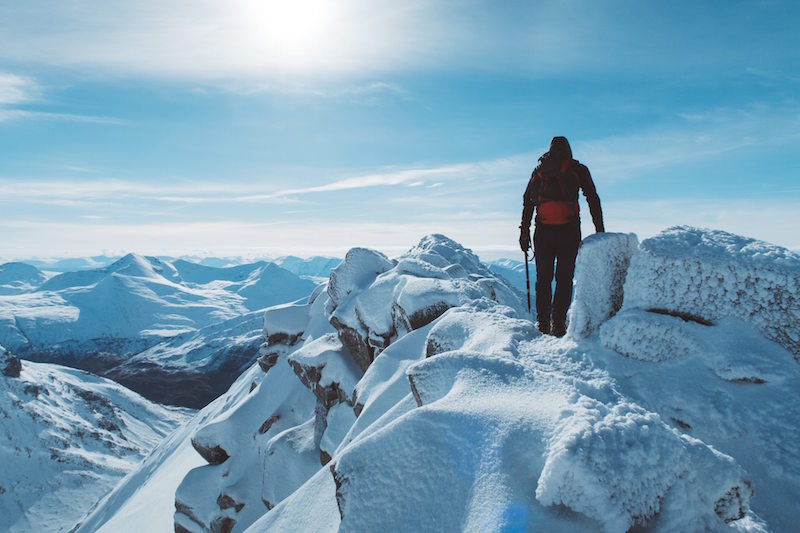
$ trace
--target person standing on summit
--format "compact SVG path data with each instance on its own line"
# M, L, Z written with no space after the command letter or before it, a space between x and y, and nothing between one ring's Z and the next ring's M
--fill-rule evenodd
M536 271L535 296L538 329L543 333L562 337L566 332L566 315L572 296L575 261L581 240L578 191L582 190L588 204L596 232L605 232L600 201L588 168L573 158L571 148L565 136L557 136L552 139L549 150L539 158L539 163L533 171L523 197L523 208L520 229L520 247L526 254L531 247L530 228L534 208L536 212L533 242ZM555 293L551 300L551 284L555 273L556 282Z

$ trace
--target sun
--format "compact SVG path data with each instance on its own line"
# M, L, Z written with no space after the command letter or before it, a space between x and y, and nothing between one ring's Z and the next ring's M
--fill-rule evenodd
M280 59L285 65L300 68L321 60L326 54L326 47L334 30L335 15L334 10L335 3L328 0L255 0L248 2L248 8L244 14L249 18L248 22L249 30L256 33L258 46L262 52L277 55L272 59Z

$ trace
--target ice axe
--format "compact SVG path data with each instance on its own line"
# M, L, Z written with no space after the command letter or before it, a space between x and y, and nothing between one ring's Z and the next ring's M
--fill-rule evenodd
M525 250L525 263L526 285L527 301L528 313L530 314L531 310L530 299L530 283L529 279L528 256L528 252L529 251Z

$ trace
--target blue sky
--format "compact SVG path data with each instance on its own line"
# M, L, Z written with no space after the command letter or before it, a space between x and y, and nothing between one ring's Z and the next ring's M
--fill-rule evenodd
M367 246L398 254L426 233L445 233L487 257L516 256L521 196L533 166L553 135L567 135L576 157L590 167L600 195L609 231L636 232L642 239L676 223L714 227L800 249L800 31L800 6L794 1L477 1L258 0L157 2L0 0L0 259L121 253L267 256L287 253L341 255L351 246ZM592 231L584 203L584 234Z

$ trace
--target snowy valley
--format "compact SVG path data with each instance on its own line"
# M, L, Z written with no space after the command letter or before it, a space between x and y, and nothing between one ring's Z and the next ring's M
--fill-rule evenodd
M157 402L195 408L202 407L225 391L240 373L252 363L257 353L264 308L307 296L317 284L317 278L330 269L329 263L310 264L289 257L290 264L305 272L302 277L273 263L261 262L224 267L207 266L183 260L169 261L129 254L102 268L65 272L49 277L35 267L21 263L10 263L0 266L0 344L24 359L62 364L87 370L113 379Z
M134 284L147 305L127 307L136 331L169 331L169 336L133 353L115 369L134 372L156 362L166 370L165 384L189 365L207 372L229 356L245 367L225 393L188 419L186 410L148 407L147 424L157 435L139 434L154 450L101 500L104 485L85 497L97 501L77 523L76 532L163 531L198 532L281 531L627 531L641 527L655 531L792 531L800 519L800 365L800 256L783 248L719 231L676 226L640 243L634 234L607 233L586 237L579 253L567 337L542 336L530 321L519 285L520 262L482 264L471 251L442 235L429 235L396 259L364 248L352 248L323 285L262 311L268 292L254 288L252 269L210 282L202 268L129 256L112 283ZM5 419L20 435L41 433L46 422L25 414L61 397L43 392L45 383L110 383L81 372L23 361L17 378L11 355L6 356L9 375L2 376ZM8 338L21 335L11 354L31 353L29 331L47 331L54 346L58 332L85 327L70 309L85 292L105 283L100 275L89 284L43 282L46 287L9 296L33 309L26 321L5 322ZM122 415L153 405L129 393L125 409L111 396L117 419L94 439L133 439L123 428L136 426ZM71 407L91 422L111 418L94 404ZM21 465L18 439L10 433L4 453ZM172 319L168 308L186 303L193 321ZM122 453L112 446L92 460L109 464ZM256 360L248 366L237 354L240 346L252 347ZM76 432L68 428L46 446L63 455L56 443ZM127 445L138 462L147 446ZM207 296L218 285L230 295L213 299ZM97 447L92 439L69 449ZM40 283L31 271L29 285ZM8 507L8 491L0 499Z

